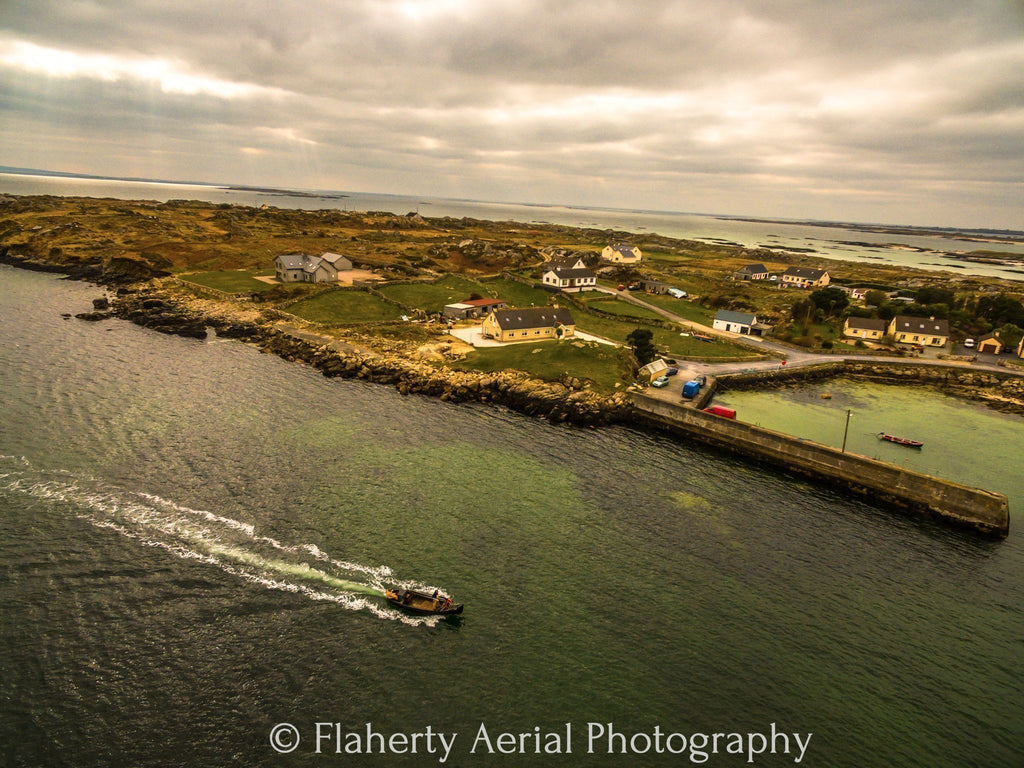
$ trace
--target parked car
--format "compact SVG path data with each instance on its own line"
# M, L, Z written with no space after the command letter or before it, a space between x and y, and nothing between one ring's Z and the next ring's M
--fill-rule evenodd
M668 367L665 372L664 376L675 376L678 372L678 368L674 367Z
M623 284L618 284L617 289L617 290L621 291L625 290L626 286Z
M975 340L972 338L967 338L964 342L964 346L969 348L973 348L975 344Z
M669 378L665 374L654 379L651 383L653 387L660 388L666 387L669 383Z
M701 375L696 376L694 380L697 381L700 386L703 386L707 384L707 376L703 374L699 374Z

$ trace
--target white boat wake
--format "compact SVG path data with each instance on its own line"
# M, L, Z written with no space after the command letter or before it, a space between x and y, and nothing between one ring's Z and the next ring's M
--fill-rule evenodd
M435 587L411 581L398 581L388 566L368 566L333 558L313 544L287 544L257 533L255 526L204 510L190 508L153 494L124 490L96 478L60 470L39 470L23 457L0 455L0 492L10 496L20 495L60 505L98 528L110 530L146 546L155 547L183 560L194 560L265 588L301 594L313 600L333 602L348 610L364 610L376 616L412 625L436 626L439 616L413 617L387 607L381 600L386 584L432 591Z

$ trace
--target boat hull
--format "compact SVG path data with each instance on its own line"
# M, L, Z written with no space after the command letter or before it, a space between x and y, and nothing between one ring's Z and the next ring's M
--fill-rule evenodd
M880 433L879 438L883 440L907 447L916 448L920 448L923 446L923 442L900 437L884 433Z
M385 595L386 600L392 605L405 611L420 615L430 615L449 616L463 614L464 604L455 604L447 598L437 597L413 590L386 590Z

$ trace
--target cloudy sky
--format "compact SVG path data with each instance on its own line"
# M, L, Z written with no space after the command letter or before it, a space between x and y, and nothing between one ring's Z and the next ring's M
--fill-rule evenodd
M1024 229L1024 0L345 0L0 0L0 164L97 174L524 202L856 221Z

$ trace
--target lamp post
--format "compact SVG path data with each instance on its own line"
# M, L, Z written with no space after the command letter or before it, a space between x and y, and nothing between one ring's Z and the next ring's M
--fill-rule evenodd
M848 408L847 414L843 440L841 452L845 453L849 424L852 411Z

